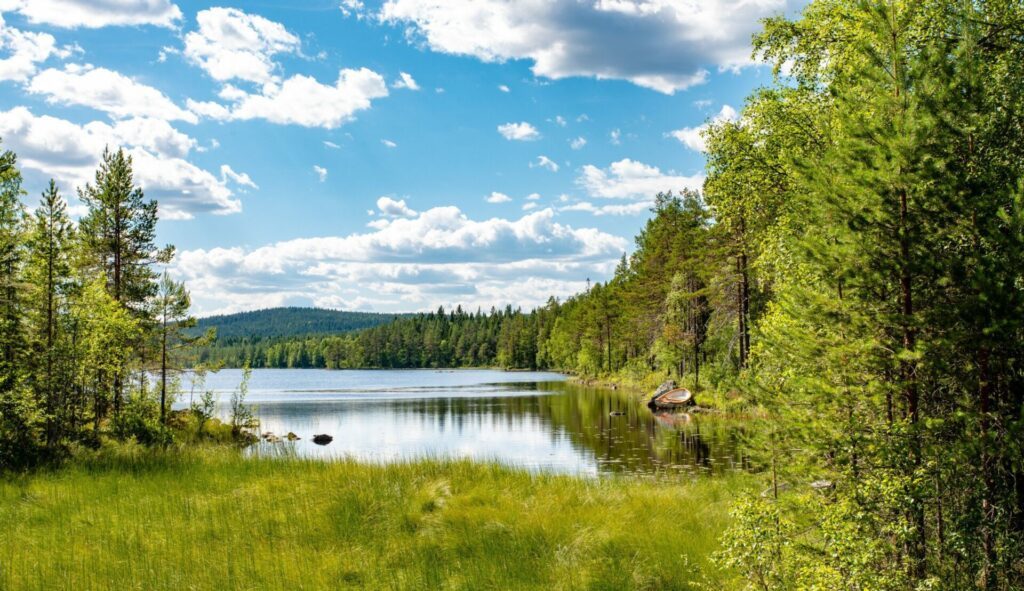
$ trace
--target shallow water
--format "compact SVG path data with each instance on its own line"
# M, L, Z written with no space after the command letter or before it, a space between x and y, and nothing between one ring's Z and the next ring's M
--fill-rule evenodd
M260 420L260 432L269 431L281 436L293 432L303 439L292 443L260 444L259 451L274 447L291 447L299 455L322 457L354 457L362 460L386 462L427 457L444 457L492 460L532 470L577 474L684 472L717 473L745 468L737 441L739 433L726 423L681 415L653 415L636 396L608 390L581 387L569 383L559 374L540 372L507 372L487 370L359 370L259 369L252 372L247 400ZM217 393L219 417L228 418L228 399L241 380L242 370L223 370L207 377L206 388ZM327 446L314 445L312 437L322 432L335 438ZM192 394L188 382L176 408L186 407Z

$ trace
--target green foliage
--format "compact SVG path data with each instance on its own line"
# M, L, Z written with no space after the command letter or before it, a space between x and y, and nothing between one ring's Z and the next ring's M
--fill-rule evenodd
M756 44L758 52L793 74L751 97L739 122L714 126L709 134L709 173L706 195L723 226L732 219L731 249L749 254L767 300L755 326L749 369L742 377L748 395L766 411L770 426L753 444L777 478L792 483L794 492L784 492L771 520L800 524L777 541L784 570L797 574L792 589L1016 589L1024 585L1024 491L1018 442L1024 410L1020 364L1024 309L1020 260L1024 260L1019 202L1024 163L1008 156L1024 142L1024 128L1006 116L1024 97L1019 29L1024 13L1016 3L903 3L816 1L796 20L771 19ZM738 548L767 530L763 515L729 534ZM813 478L832 480L835 491L826 495L804 494ZM757 586L762 576L751 570L749 579Z
M259 424L251 406L246 403L246 399L248 394L248 385L251 375L251 368L245 367L242 380L237 389L232 392L230 400L230 422L232 433L236 438L242 438L248 429L258 428Z

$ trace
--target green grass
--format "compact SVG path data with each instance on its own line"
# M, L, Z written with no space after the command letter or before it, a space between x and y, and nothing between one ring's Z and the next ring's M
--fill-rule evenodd
M6 478L0 485L0 590L303 589L679 589L722 588L728 583L709 559L728 520L728 507L736 492L750 485L747 477L643 479L633 478L591 479L531 474L499 466L458 461L422 461L384 466L349 462L323 462L284 458L245 458L227 448L160 452L129 448L95 454L58 470Z

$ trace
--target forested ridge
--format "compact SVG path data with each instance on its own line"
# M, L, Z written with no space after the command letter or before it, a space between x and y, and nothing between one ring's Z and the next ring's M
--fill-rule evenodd
M212 329L216 330L218 344L232 343L245 340L341 333L362 329L389 322L404 315L381 313L347 311L301 307L280 307L227 314L205 316L197 319L196 325L192 332L197 335Z
M738 501L718 560L744 577L750 589L1005 590L1024 588L1024 170L1024 7L1018 2L859 2L816 0L795 19L770 18L754 40L755 56L775 69L774 83L749 95L737 121L715 121L707 128L707 179L701 192L661 193L631 255L623 257L613 277L577 295L528 312L509 308L484 313L441 309L343 335L316 336L197 349L201 361L277 367L428 367L492 365L513 368L552 368L589 376L634 377L669 376L699 391L736 391L756 421L748 445L768 484L765 493ZM167 389L145 381L150 370L167 377L191 355L187 291L157 270L173 253L153 244L156 208L131 181L130 160L121 152L108 152L94 182L80 191L90 213L73 225L53 184L34 214L24 214L15 155L5 152L0 167L0 464L26 466L102 437L166 442L174 436L166 427Z

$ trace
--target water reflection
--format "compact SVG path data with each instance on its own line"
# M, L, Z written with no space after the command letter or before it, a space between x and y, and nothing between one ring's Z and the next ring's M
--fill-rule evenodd
M261 421L261 429L282 436L292 431L303 439L294 443L269 445L292 445L298 454L322 457L352 456L367 461L392 461L424 457L453 457L497 461L530 469L582 474L679 472L718 473L746 468L734 428L721 420L666 414L653 415L634 395L568 384L557 374L483 371L373 371L255 370L248 397ZM228 395L240 378L240 372L227 370L209 378L208 387L218 392L221 401L217 412L226 419ZM313 444L312 435L327 432L335 438L327 447Z

